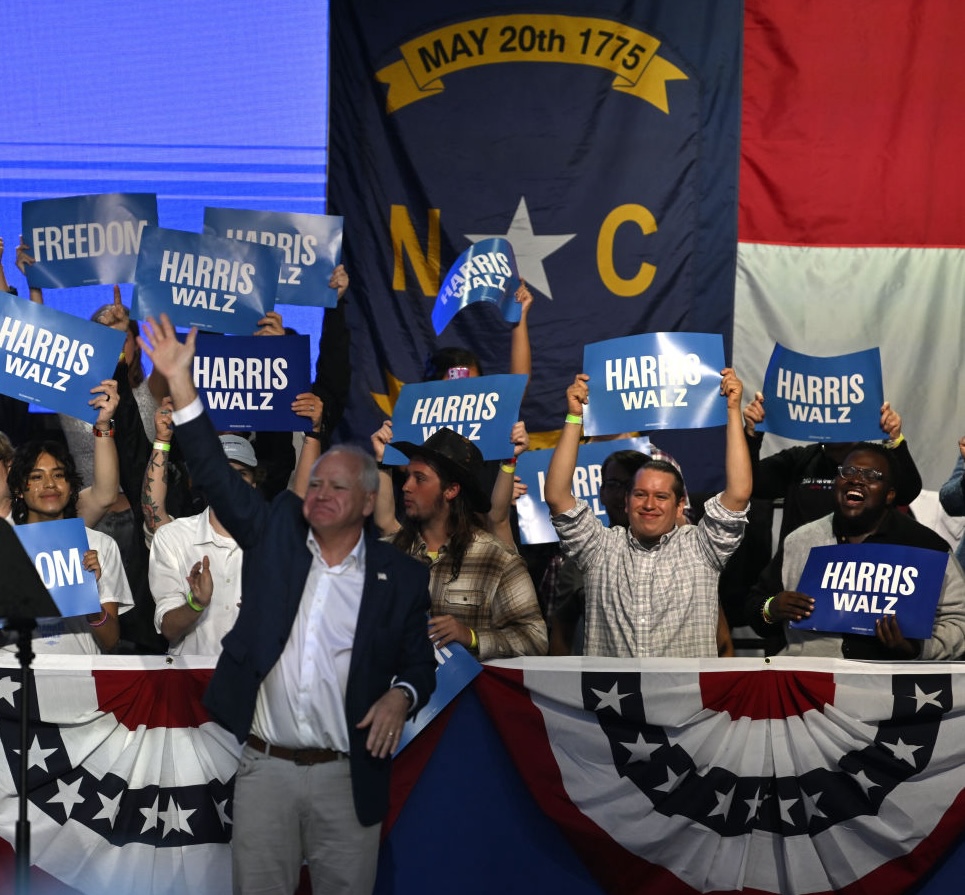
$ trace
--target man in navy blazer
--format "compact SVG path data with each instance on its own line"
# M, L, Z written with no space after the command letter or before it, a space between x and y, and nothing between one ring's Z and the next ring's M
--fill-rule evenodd
M223 640L223 650L204 700L213 717L245 744L235 786L233 829L234 891L293 892L302 860L308 860L314 891L366 892L374 885L380 822L387 808L391 757L406 718L424 705L435 684L435 657L427 634L428 570L393 547L363 534L364 521L373 511L379 476L373 458L351 446L335 447L315 462L304 501L288 490L269 503L230 467L193 384L194 329L182 344L166 315L148 322L142 346L169 384L178 436L193 478L202 485L212 507L244 552L241 608L236 624Z

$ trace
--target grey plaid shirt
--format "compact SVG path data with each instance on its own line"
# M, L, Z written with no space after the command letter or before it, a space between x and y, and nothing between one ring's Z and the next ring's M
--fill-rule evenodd
M574 557L585 578L586 612L584 654L617 657L717 657L718 574L743 537L748 513L728 511L716 496L707 501L703 518L698 525L688 525L672 530L651 547L645 547L623 527L605 528L582 499L574 508L552 519L566 555Z

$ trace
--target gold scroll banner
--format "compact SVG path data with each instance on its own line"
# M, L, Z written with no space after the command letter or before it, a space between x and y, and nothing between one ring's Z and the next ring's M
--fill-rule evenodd
M435 30L400 46L402 59L379 70L377 80L388 85L387 110L390 114L418 100L436 95L444 90L443 78L454 73L489 64L528 62L587 65L608 70L615 76L611 88L646 101L669 115L667 81L688 79L680 69L657 55L659 40L637 29L607 19L549 14L531 15L519 14L475 19Z

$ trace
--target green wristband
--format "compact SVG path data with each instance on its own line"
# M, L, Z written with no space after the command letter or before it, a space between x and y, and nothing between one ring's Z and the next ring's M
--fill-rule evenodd
M185 597L187 605L193 610L198 613L202 612L206 607L199 604L194 599L193 593L190 589Z
M569 424L573 424L582 426L583 422L583 417L574 414L568 413L565 418L565 423Z

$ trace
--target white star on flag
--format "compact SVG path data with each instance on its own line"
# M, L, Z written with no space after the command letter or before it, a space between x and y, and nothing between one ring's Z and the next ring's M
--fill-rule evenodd
M941 694L941 690L926 694L921 690L920 686L916 682L915 689L915 694L914 698L916 702L916 712L921 710L925 705L931 705L941 709L941 705L937 697Z
M863 769L851 774L867 795L872 787L876 787L880 788L880 784L876 783L869 778Z
M34 767L40 767L46 774L48 770L46 762L47 757L56 752L57 748L44 749L40 747L39 740L36 734L28 752L28 769ZM13 751L19 755L21 750L15 748Z
M74 805L81 804L86 800L80 795L79 791L83 781L83 777L79 777L71 783L65 783L62 778L56 780L58 791L57 795L52 796L48 801L48 804L52 804L59 803L63 805L66 813L66 818L70 818Z
M760 789L756 790L753 798L744 800L748 807L748 811L747 820L748 822L752 819L756 817L761 802L760 793Z
M787 823L794 826L794 822L790 815L790 810L796 803L800 801L798 798L786 799L782 799L778 798L780 817Z
M661 747L661 743L651 743L647 742L642 734L639 734L635 743L623 742L619 743L630 753L629 763L645 761L649 761L653 753Z
M14 705L13 695L20 690L21 684L8 676L0 679L0 699L7 701L12 708Z
M115 797L111 798L106 797L103 793L98 792L97 794L101 801L102 806L99 812L93 816L92 820L104 819L108 821L109 825L113 828L119 808L123 792L118 793Z
M595 689L591 690L600 700L595 709L598 712L605 708L611 708L622 716L622 710L620 701L630 694L620 694L618 691L618 683L614 683L612 687L608 692Z
M813 794L808 793L802 790L803 802L806 817L809 822L814 817L826 818L826 814L817 807L817 803L823 795L823 792L817 792Z
M674 789L679 781L686 777L689 771L685 771L682 775L677 775L671 768L667 767L667 772L668 778L665 783L654 787L655 790L669 793Z
M520 275L528 284L552 300L552 294L543 265L543 260L574 238L576 234L538 236L534 233L525 197L521 197L513 218L506 233L484 234L465 234L466 238L474 243L486 239L500 237L507 239L512 245Z
M149 830L156 828L159 816L158 807L159 799L156 795L153 805L149 808L141 808L140 811L145 816L145 821L140 832L143 834Z
M214 804L223 828L227 828L228 825L234 823L227 815L226 808L228 799L223 800Z
M916 765L914 754L922 746L916 746L906 743L899 737L896 744L885 742L881 743L891 750L895 758L903 760L915 767Z
M734 794L736 790L736 784L726 794L715 790L715 795L718 802L717 806L709 812L708 817L719 815L723 817L725 821L730 810Z
M165 838L172 829L178 832L182 832L193 833L187 821L191 814L195 813L194 809L187 810L180 808L173 796L169 798L167 808L157 814L159 818L163 823L164 827L162 834L162 839Z

